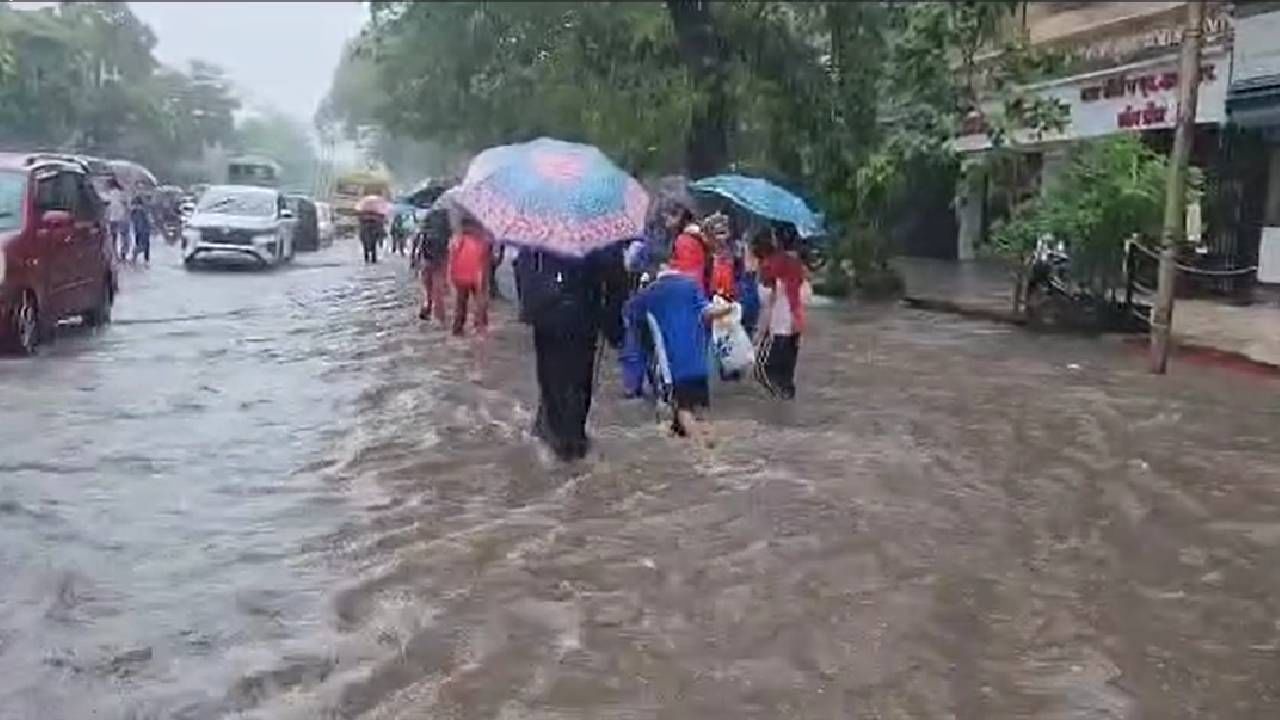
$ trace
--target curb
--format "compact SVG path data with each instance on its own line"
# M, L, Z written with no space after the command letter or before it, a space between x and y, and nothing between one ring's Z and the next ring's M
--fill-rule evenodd
M902 297L902 303L912 308L949 313L965 317L987 320L1020 326L1024 326L1028 323L1025 318L1010 311L996 309L935 298L926 298L910 295Z
M1280 364L1259 360L1243 353L1179 339L1175 334L1173 341L1175 352L1192 361L1203 361L1214 365L1232 367L1265 375L1280 377ZM1026 327L1026 319L1011 312L942 299L904 296L901 303L913 308L946 313L969 318L985 320ZM1121 340L1128 345L1147 344L1147 335L1138 337L1128 336Z

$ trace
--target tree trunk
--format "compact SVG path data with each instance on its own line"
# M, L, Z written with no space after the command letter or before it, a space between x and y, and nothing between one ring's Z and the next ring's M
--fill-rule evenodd
M720 172L727 165L730 109L726 87L728 71L724 43L716 31L711 13L709 0L665 0L676 36L679 53L688 71L698 98L692 113L689 133L686 139L686 172L695 179Z

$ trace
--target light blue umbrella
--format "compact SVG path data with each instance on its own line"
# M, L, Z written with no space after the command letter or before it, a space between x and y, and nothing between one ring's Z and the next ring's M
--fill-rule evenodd
M764 179L728 174L700 179L690 185L691 190L718 195L727 199L747 211L768 219L793 224L802 239L825 235L824 220L822 215L813 211L802 198Z

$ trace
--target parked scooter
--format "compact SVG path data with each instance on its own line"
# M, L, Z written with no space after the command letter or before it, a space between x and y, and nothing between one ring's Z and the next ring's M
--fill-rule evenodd
M1123 299L1111 294L1100 294L1073 276L1072 260L1066 244L1049 236L1041 236L1028 263L1023 308L1024 314L1030 326L1043 329L1067 329L1091 332L1145 332L1145 319L1149 313L1149 307L1138 301L1128 292ZM1125 276L1132 270L1125 265Z
M1064 242L1060 240L1055 242L1051 236L1043 235L1037 241L1036 249L1028 261L1023 308L1029 325L1042 328L1095 326L1097 322L1097 299L1074 285L1070 277L1071 260Z

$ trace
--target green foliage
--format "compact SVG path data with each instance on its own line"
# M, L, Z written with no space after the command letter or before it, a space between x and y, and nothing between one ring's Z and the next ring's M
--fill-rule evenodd
M1163 214L1167 159L1142 143L1135 135L1120 135L1091 143L1077 152L1059 180L1044 195L1029 202L1009 220L999 225L993 233L994 246L999 255L1018 262L1024 261L1034 249L1038 238L1048 236L1065 243L1072 258L1072 275L1083 284L1101 295L1123 285L1122 264L1125 241L1136 235L1151 242L1160 237ZM1197 173L1190 184L1194 193L1201 182Z
M336 115L352 117L375 115L392 134L435 140L470 151L547 134L596 144L638 171L665 169L682 152L676 142L684 135L694 98L676 52L663 5L656 3L374 3L371 20L358 49L376 65L381 99L359 103L360 112L348 112L341 93L333 95Z
M221 70L205 63L193 63L187 72L159 67L154 55L155 35L124 3L66 3L31 11L0 8L0 145L17 149L59 149L140 161L165 178L173 173L180 160L198 155L206 143L228 142L233 135L233 111L240 106Z
M950 144L968 115L987 109L989 133L997 146L1013 145L1019 128L1041 131L1061 125L1063 109L1019 89L1027 82L1055 68L1053 57L1033 52L1008 33L1019 2L796 2L724 0L709 4L711 28L700 28L722 45L703 49L699 59L724 74L729 147L734 169L763 175L814 193L833 224L846 230L835 244L842 258L863 272L886 264L892 225L905 214L916 173L954 172L956 163ZM426 139L467 152L545 134L596 144L639 176L672 173L681 166L688 140L699 131L694 122L713 100L697 63L688 63L690 33L666 4L654 2L438 3L376 2L354 57L366 63L365 70L340 71L320 122L377 122L393 135Z
M195 60L184 70L161 67L154 56L155 34L133 14L126 2L69 2L22 12L0 4L0 146L13 149L55 149L140 161L163 179L192 174L181 169L193 165L207 146L237 144L234 114L241 106L229 81L217 66ZM290 132L265 132L250 123L250 144L260 145L270 138L267 154L283 154L279 161L300 177L309 174L312 156L306 134L292 123Z

